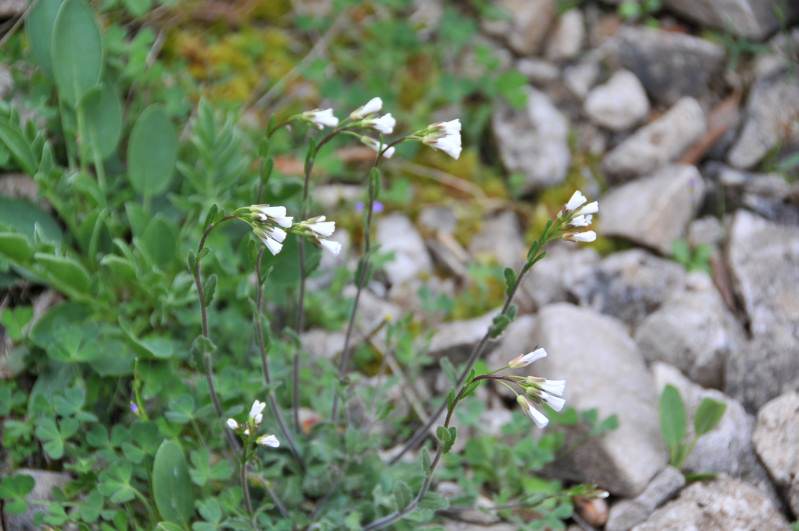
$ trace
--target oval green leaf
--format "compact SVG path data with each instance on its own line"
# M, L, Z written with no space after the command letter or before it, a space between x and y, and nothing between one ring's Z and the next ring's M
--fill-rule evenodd
M182 450L177 444L171 441L165 440L160 446L156 453L153 465L152 478L153 495L159 512L164 520L178 524L186 524L194 513L194 499L192 486L189 475L187 462Z
M178 240L176 232L172 224L159 214L148 223L147 227L142 235L142 241L148 255L152 259L155 264L164 269L174 260L178 246Z
M53 79L53 72L51 52L51 47L54 24L63 0L38 0L29 14L25 23L28 40L32 55L50 78Z
M51 47L53 75L61 98L73 108L77 107L84 95L98 84L101 78L103 63L103 45L101 33L91 9L84 0L65 0L58 12L53 29Z
M37 272L41 274L52 284L54 288L70 296L88 294L90 281L88 271L78 262L70 258L44 253L37 253L33 255L37 266Z
M174 171L178 150L178 140L174 129L168 118L158 106L149 106L140 116L132 130L128 146L128 174L133 189L138 193L144 196L152 196L162 193L168 188Z
M660 400L660 419L662 434L665 444L673 455L686 435L687 415L685 406L679 391L673 385L667 385L662 392Z
M82 100L82 105L85 111L87 134L90 142L96 149L102 159L106 159L114 153L120 140L122 129L122 107L119 96L113 88L104 83L100 86L89 91Z

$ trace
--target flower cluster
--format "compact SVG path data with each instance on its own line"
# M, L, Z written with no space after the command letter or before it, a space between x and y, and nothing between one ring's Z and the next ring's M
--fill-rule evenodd
M539 428L543 428L549 423L549 419L535 406L544 403L556 411L561 411L565 405L565 401L562 397L565 391L566 382L562 380L552 380L530 376L525 377L512 375L497 378L516 394L516 399L523 411ZM514 369L525 367L547 356L546 350L542 348L537 348L528 354L521 354L508 362L505 368ZM520 394L512 387L504 382L511 382L521 388L524 393Z
M324 127L336 127L339 123L339 119L334 116L331 108L322 110L318 109L305 112L300 115L300 119L307 121L316 126L320 131Z
M335 241L328 239L333 233L335 229L335 221L327 221L325 216L318 216L301 222L294 227L293 231L310 238L314 244L321 248L325 249L337 256L341 249L341 244Z
M588 227L592 223L593 217L598 211L598 202L594 201L585 205L587 199L578 189L562 208L559 214L559 219L564 225L564 229L563 239L578 242L591 242L596 240L596 234L593 230L581 231L577 231L572 229L580 229Z
M234 418L228 418L225 423L230 430L240 433L246 438L250 437L251 433L256 433L263 420L263 411L266 407L266 403L255 400L249 413L247 422L244 424L239 424ZM260 436L256 439L256 444L275 448L280 446L279 440L274 435L268 434Z
M248 208L253 222L253 231L256 236L267 248L274 255L278 254L281 250L287 234L285 229L291 229L293 222L293 218L286 215L286 208L282 206L258 205L253 205Z
M437 122L416 134L422 138L422 142L437 150L442 151L454 159L458 159L462 149L461 142L461 124L459 119L455 119L447 122Z

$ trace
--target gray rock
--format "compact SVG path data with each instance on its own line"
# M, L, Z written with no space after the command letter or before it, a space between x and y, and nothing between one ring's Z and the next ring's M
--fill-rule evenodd
M767 219L785 224L799 224L799 212L794 205L790 204L791 186L782 174L776 173L753 173L733 168L720 164L708 164L708 174L714 178L722 189L725 208L730 212L742 207L754 212Z
M634 329L648 315L654 311L673 294L684 290L686 272L683 266L673 261L660 258L639 249L615 253L607 257L596 267L590 273L577 278L571 288L580 305L590 307L602 313L614 316Z
M437 359L447 356L454 365L465 362L475 346L484 336L494 317L499 313L499 309L495 309L482 316L471 319L449 322L440 325L430 343L429 355ZM488 348L490 353L493 344L489 343Z
M663 6L703 26L731 32L736 37L748 37L761 40L780 28L780 20L774 10L776 3L772 0L663 0ZM785 9L788 20L799 12L799 5L790 1L779 4Z
M399 213L391 213L377 220L376 239L381 247L381 252L385 253L394 252L394 260L384 265L384 270L391 285L398 285L407 282L421 274L432 272L432 262L425 247L423 240L409 218Z
M729 478L723 475L712 481L694 483L683 489L679 497L656 511L644 522L633 527L633 531L661 531L666 529L683 530L722 531L738 530L759 531L790 531L791 527L785 518L768 498L756 488L742 481Z
M703 216L703 217L692 220L688 228L688 242L693 248L704 244L711 245L716 245L722 242L725 230L720 220L714 216Z
M595 62L589 61L576 64L565 69L563 75L563 80L564 84L571 94L582 101L588 94L592 87L596 82L601 72L601 67Z
M779 396L766 404L757 413L757 424L754 432L753 441L758 454L779 488L783 491L794 515L799 515L799 454L797 450L799 444L799 392L793 391Z
M799 74L793 69L785 67L758 78L748 97L743 127L737 140L728 153L727 160L730 165L740 168L751 168L760 162L766 154L780 144L795 147L799 144L799 130L795 129L794 121L799 112Z
M599 220L599 233L606 236L620 236L655 249L664 255L670 255L676 240L684 236L688 224L701 204L705 186L701 176L694 166L674 164L662 167L652 175L629 182L611 190L607 195L600 199L601 213Z
M611 507L605 531L626 531L636 524L644 520L658 507L675 496L678 491L686 484L685 478L681 472L674 467L668 466L656 475L642 493L632 499L619 501Z
M571 163L571 155L568 144L569 125L567 119L556 108L547 95L531 87L527 87L527 104L524 110L515 109L506 105L497 107L492 117L492 124L501 160L509 172L521 172L526 180L522 191L527 192L560 183L564 180Z
M668 384L674 385L680 392L686 406L689 421L686 436L688 440L692 440L695 434L692 420L700 403L707 397L727 405L724 415L718 425L708 433L699 438L684 463L683 470L688 473L723 473L733 478L740 479L756 487L778 507L781 503L766 470L757 458L752 441L752 435L755 424L754 417L746 412L740 403L718 391L705 389L690 382L675 367L662 363L653 363L652 370L658 393Z
M712 76L721 72L726 54L724 48L707 40L681 33L671 32L640 26L623 26L617 34L616 40L609 44L610 51L624 67L635 74L655 101L670 106L685 96L697 96L707 85Z
M529 247L525 244L518 219L513 211L507 210L484 220L482 227L469 244L468 251L474 258L487 255L494 259L498 264L516 269L524 263Z
M528 79L533 85L541 87L549 84L558 79L560 73L558 67L547 61L532 57L519 59L516 64L516 69Z
M686 290L664 302L660 308L646 317L636 330L635 339L640 351L648 362L661 361L676 367L692 381L704 386L719 389L723 386L725 360L732 352L743 345L745 341L744 331L729 312L707 273L696 271L689 274L686 279Z
M605 83L593 88L587 96L584 102L583 108L589 119L598 125L614 131L624 131L644 121L649 115L650 105L644 88L634 74L627 70L619 70Z
M586 32L584 19L581 10L577 9L570 9L558 17L554 28L546 46L545 57L551 60L566 60L574 58L580 51L586 36Z
M345 338L345 333L337 331L329 331L321 329L311 329L301 334L300 339L302 351L310 353L313 358L321 357L330 360L336 360L341 353L343 349Z
M448 206L438 205L433 206L426 206L421 209L418 220L420 228L432 233L438 232L442 232L450 234L454 233L457 226L457 216L454 210Z
M504 40L512 50L520 55L531 55L538 51L545 37L555 20L556 10L554 2L550 0L501 0L497 5L508 12L508 16L501 19L490 20L483 18L480 25L487 34Z
M0 99L6 100L11 94L14 84L14 83L10 68L4 64L0 64ZM24 0L22 3L24 7Z
M705 115L697 101L692 98L683 98L658 119L641 128L609 152L602 161L605 172L618 178L627 178L650 173L660 166L676 160L690 146L704 136L706 129Z
M0 0L0 18L9 18L21 16L25 11L27 4L25 0Z
M725 380L725 392L742 402L748 411L755 411L770 399L799 387L799 281L799 227L778 225L743 210L737 210L731 224L727 251L729 267L736 291L748 318L752 341L727 361Z
M523 311L534 311L554 302L572 302L576 299L570 290L578 279L588 275L599 262L600 258L595 249L591 247L579 248L575 245L565 242L559 245L553 245L548 251L547 257L532 268L523 281L517 296L517 303Z
M20 474L30 476L34 478L35 482L34 490L26 496L26 500L47 501L53 501L52 492L55 487L62 487L73 479L67 474L35 469L22 468L15 471L14 475ZM45 506L37 504L29 504L27 513L15 515L3 512L2 519L7 529L17 531L33 531L38 528L34 527L34 519L37 512L45 512Z
M643 491L655 474L666 465L667 454L661 439L657 416L657 402L651 377L634 343L621 322L586 309L563 303L546 306L539 312L534 334L536 342L547 349L549 356L535 364L535 375L567 381L565 396L567 405L580 411L597 407L601 419L616 413L621 427L600 437L591 438L551 466L559 478L593 482L619 496L634 496ZM582 435L577 428L567 429L566 448Z

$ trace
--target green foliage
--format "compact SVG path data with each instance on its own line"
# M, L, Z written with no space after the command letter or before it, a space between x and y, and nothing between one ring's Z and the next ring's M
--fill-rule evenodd
M153 463L152 478L153 494L157 508L162 517L171 522L186 525L194 512L194 497L190 480L188 466L182 450L178 445L170 441L164 441L159 447Z
M694 438L689 442L685 440L687 427L687 414L685 405L677 388L671 385L667 385L661 394L659 410L662 435L670 454L670 464L676 468L681 469L690 452L700 437L713 430L721 420L726 410L726 404L707 398L701 402L694 416Z
M713 250L709 244L701 244L692 249L686 239L679 239L674 242L672 253L672 258L679 263L685 266L687 271L692 271L696 270L705 271L708 275L712 275L712 269L709 262L712 256Z

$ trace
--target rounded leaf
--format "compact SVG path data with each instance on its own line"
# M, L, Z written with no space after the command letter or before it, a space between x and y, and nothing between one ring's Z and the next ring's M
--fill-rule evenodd
M103 45L101 33L91 9L84 0L65 0L58 12L53 29L51 45L51 53L53 74L61 98L72 107L77 107L84 95L99 83L103 65Z
M128 174L133 189L138 193L145 196L152 196L162 193L168 188L174 171L178 150L178 140L174 129L168 118L158 106L149 106L140 116L132 130L128 146Z

